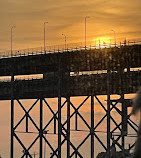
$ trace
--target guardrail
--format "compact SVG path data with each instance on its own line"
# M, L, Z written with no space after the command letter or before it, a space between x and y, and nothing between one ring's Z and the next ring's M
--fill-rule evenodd
M99 41L95 41L87 42L87 46L85 46L84 42L75 43L71 43L67 44L67 48L65 50L64 46L65 47L64 45L59 45L49 46L44 49L43 47L31 48L27 49L13 50L12 53L9 51L0 52L0 58L7 58L23 56L34 55L42 54L55 53L67 52L78 51L84 50L99 49L107 48L118 47L124 46L129 45L127 46L135 45L139 45L141 44L141 40L137 39L139 40L125 40L121 42L113 42L113 40L108 40L111 41L107 43L103 41L101 43L100 39Z

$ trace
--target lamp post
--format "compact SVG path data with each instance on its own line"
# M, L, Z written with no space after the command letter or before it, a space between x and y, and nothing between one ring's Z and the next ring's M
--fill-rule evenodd
M113 29L111 30L114 34L115 46L116 48L116 34L114 30Z
M32 154L31 153L31 157L33 154L33 158L36 158L36 154L37 155L39 154L35 152Z
M17 27L13 26L11 28L11 58L13 54L13 29Z
M64 34L61 35L64 36L65 44L65 52L66 50L66 35Z
M87 41L86 36L86 30L87 32L86 27L87 18L91 18L88 16L86 16L85 19L85 50L86 48L86 39Z
M45 33L46 30L45 27L48 22L44 22L44 52L46 52L46 43L45 39L46 41L45 35L46 31Z

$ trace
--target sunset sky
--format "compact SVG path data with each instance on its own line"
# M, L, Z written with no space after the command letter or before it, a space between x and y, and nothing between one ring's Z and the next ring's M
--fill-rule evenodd
M46 25L46 46L59 45L64 45L64 36L62 36L62 33L66 35L67 39L67 43L85 42L85 16L91 16L87 20L87 41L91 41L100 40L106 42L111 39L115 40L114 39L114 30L115 32L115 36L118 42L118 39L122 41L126 39L141 39L141 0L72 0L0 0L0 54L3 51L10 50L11 40L10 33L12 25L17 27L13 31L13 49L23 49L30 48L43 47L44 31L44 22L49 22ZM4 158L8 158L10 154L10 101L0 101L0 148L0 153ZM81 107L80 111L86 120L90 123L90 97L88 101L83 107ZM98 122L105 114L105 112L97 101L95 101L95 120ZM15 103L15 122L20 120L24 112L20 106L18 107ZM15 152L15 158L20 157L22 149L19 144L15 140L15 149L18 149ZM79 97L72 99L73 103L76 107L80 105L84 98ZM56 99L49 99L50 106L56 110L58 107ZM32 111L32 115L39 123L39 114L39 109ZM27 100L23 101L23 105L27 108L34 103L31 101ZM89 144L84 145L85 149L81 148L85 154L90 154L88 146ZM96 150L96 154L104 150L99 144L95 146ZM79 138L74 135L74 143L78 143L80 139L83 135L80 134ZM105 95L103 98L101 97L101 101L105 107L107 106L105 100L107 99ZM116 119L120 121L119 114L114 111L112 113ZM106 126L105 122L100 126L98 130L105 130ZM106 140L103 134L99 134L103 141L106 145ZM45 111L47 115L43 118L46 120L53 114L47 114L47 111ZM64 109L62 113L63 120L67 116ZM30 152L38 151L38 143L35 151L34 147ZM25 128L25 124L21 124L21 126L18 130ZM57 144L54 140L51 135L50 137L55 146ZM25 138L24 141L28 142L31 139ZM86 126L82 124L82 128ZM74 117L72 123L74 124ZM79 127L81 124L81 122L79 122ZM84 151L88 148L87 152ZM127 98L132 98L128 96ZM97 143L95 140L95 144Z
M85 30L84 20L85 16L91 16L87 21L87 41L101 40L106 39L114 38L113 32L111 30L113 29L116 33L116 38L120 38L124 39L125 37L129 39L136 39L141 37L141 28L140 30L141 22L141 9L140 11L141 4L141 0L115 0L117 1L109 0L0 0L0 49L5 50L10 49L10 29L12 25L17 26L13 33L13 48L16 49L38 47L43 46L43 23L48 20L48 24L46 26L46 41L47 45L56 45L63 44L64 40L63 33L67 36L67 43L84 42L84 28Z

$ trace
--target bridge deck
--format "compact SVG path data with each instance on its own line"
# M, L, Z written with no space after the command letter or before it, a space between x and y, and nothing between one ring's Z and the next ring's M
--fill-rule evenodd
M73 52L55 53L46 54L34 55L25 56L0 59L0 76L10 76L11 74L18 75L39 74L43 74L47 72L53 72L58 71L59 68L64 71L73 72L85 71L104 70L117 70L127 68L141 67L141 45L134 45L132 46L123 46L120 48L115 47L113 48L98 49L77 51Z
M132 71L128 72L124 72L122 73L114 72L102 74L81 75L77 76L70 76L67 74L61 76L61 78L55 74L44 79L22 80L15 80L14 83L10 82L0 82L0 100L7 100L11 99L11 88L13 85L14 93L14 98L23 99L29 99L40 98L44 97L45 98L49 98L58 97L59 93L59 89L61 90L60 94L62 97L71 96L81 96L102 95L106 95L107 93L112 94L122 94L135 93L138 89L141 84L141 71ZM60 85L58 84L61 83Z
M134 45L132 46L123 46L119 48L116 47L112 48L79 51L49 54L34 55L30 56L26 56L7 58L0 59L0 76L22 75L37 74L43 74L44 78L35 80L15 80L13 84L13 82L0 82L0 100L6 100L11 99L11 95L14 91L14 98L24 99L28 99L44 97L57 97L58 95L65 96L76 96L99 95L113 94L130 93L134 93L138 88L141 84L141 71L130 71L130 68L137 68L141 67L141 45ZM84 71L89 71L91 72L97 70L101 71L105 70L109 73L79 75L70 76L71 72L77 73Z

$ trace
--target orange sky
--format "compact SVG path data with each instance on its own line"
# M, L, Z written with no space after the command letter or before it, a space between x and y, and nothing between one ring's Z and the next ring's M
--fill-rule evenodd
M109 38L114 38L113 32L111 30L115 30L116 34L116 38L132 38L136 39L141 37L141 32L140 28L141 22L141 9L140 11L141 1L139 0L130 0L126 1L120 0L115 1L111 0L39 0L0 0L0 49L10 49L10 28L13 24L16 26L13 37L13 48L16 49L26 48L37 47L43 46L43 24L45 20L49 22L46 26L46 45L56 45L64 43L64 38L62 35L63 32L67 37L67 43L78 42L84 42L84 16L90 16L91 18L87 19L87 41L91 41L96 39Z

